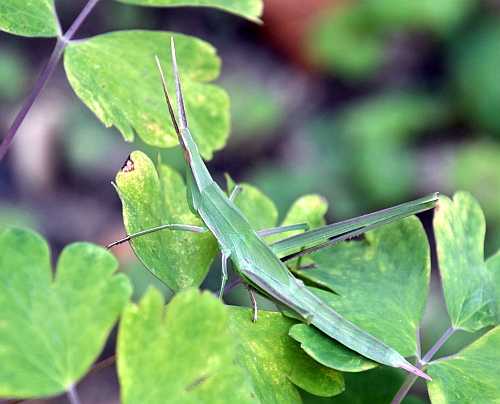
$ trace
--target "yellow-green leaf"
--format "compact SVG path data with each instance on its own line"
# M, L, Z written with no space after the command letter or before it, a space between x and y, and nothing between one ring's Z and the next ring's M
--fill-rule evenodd
M124 3L155 7L173 7L186 6L209 7L217 8L229 12L239 15L253 21L260 21L259 18L262 14L263 6L262 0L116 0Z
M485 221L483 213L478 203L468 192L457 192L452 200L442 195L434 217L434 227L439 265L446 303L453 327L469 331L475 331L496 322L496 298L492 275L484 261L484 251Z
M258 189L250 184L242 183L241 185L241 193L236 198L234 202L255 230L258 230L275 227L278 217L278 211L273 201Z
M447 359L437 360L429 365L428 373L433 379L428 385L429 394L433 404L488 403L500 403L500 385L499 381L500 367L500 327L496 327L460 352Z
M301 402L299 394L294 384L309 392L321 396L331 396L341 393L344 388L343 377L339 372L326 368L308 357L288 335L288 330L293 323L293 321L275 312L259 311L257 323L251 321L252 314L250 310L237 307L230 307L230 317L229 326L234 340L238 345L238 361L249 373L257 396L263 404L280 403L287 404Z
M243 369L236 362L236 344L229 330L229 322L227 310L222 303L208 292L201 293L193 289L184 291L175 296L165 309L163 299L160 293L154 289L150 289L138 305L130 303L125 311L120 324L117 352L119 377L121 388L121 396L123 404L154 404L166 402L185 403L257 403L250 381Z
M37 234L27 230L9 229L0 233L0 364L0 397L16 397L25 398L55 395L65 391L77 382L86 373L101 351L110 331L131 294L131 286L124 275L113 275L117 268L117 262L111 254L102 248L88 243L75 243L65 248L59 257L56 274L53 279L48 244Z
M188 224L198 226L203 226L201 219L190 211L186 198L186 187L180 174L167 165L159 164L157 169L144 153L137 151L131 154L125 167L116 176L117 190L122 201L124 222L127 235L164 224ZM177 230L163 230L135 238L131 242L134 251L143 264L157 277L174 291L193 286L199 286L208 272L210 265L218 250L216 242L211 233L194 233Z
M136 133L148 145L164 148L173 147L179 143L168 113L155 60L155 54L159 57L167 74L171 73L170 50L170 40L173 36L175 41L190 129L204 158L209 160L215 152L225 145L229 132L229 99L225 91L214 85L207 83L217 78L220 70L220 61L213 47L200 39L176 33L147 31L118 31L69 44L65 52L64 64L69 81L75 92L106 126L116 126L126 141L133 141Z
M29 37L56 37L59 33L59 28L53 0L0 0L0 30L17 35Z

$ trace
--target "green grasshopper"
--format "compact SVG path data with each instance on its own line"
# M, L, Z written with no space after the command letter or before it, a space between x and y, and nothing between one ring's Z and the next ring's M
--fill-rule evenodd
M249 289L253 305L254 321L258 318L254 290L289 309L297 316L347 347L376 362L402 369L429 380L429 376L411 364L398 352L344 318L307 288L302 281L294 277L285 262L358 235L373 228L434 207L437 200L437 193L411 202L346 221L329 225L287 238L269 246L264 241L262 237L279 232L301 229L306 230L306 226L301 224L259 232L255 231L234 203L240 188L235 188L229 197L224 193L211 176L199 152L188 127L173 39L171 45L173 72L175 81L178 115L176 119L160 60L156 57L168 110L184 154L186 165L187 198L191 209L200 216L206 227L177 224L168 224L136 233L109 245L110 247L141 235L164 229L199 232L210 231L218 242L222 256L222 281L219 295L221 299L227 280L228 259L232 261L236 271Z

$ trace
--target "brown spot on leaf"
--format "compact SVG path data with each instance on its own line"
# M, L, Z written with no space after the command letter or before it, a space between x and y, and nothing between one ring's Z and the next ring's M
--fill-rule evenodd
M202 375L202 376L196 379L185 388L186 391L190 391L199 386L209 378L209 375Z
M123 165L122 164L121 170L122 172L127 173L133 171L135 168L133 160L132 161L130 154L127 159Z

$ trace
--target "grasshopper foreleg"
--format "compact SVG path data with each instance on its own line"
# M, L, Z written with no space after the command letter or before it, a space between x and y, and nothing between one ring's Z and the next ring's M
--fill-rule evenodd
M232 191L229 197L229 198L233 203L236 198L242 191L243 189L240 185L236 185Z
M119 240L113 242L107 245L106 248L109 249L115 246L129 241L137 237L152 233L158 231L167 229L170 230L176 230L193 232L198 233L202 233L207 231L208 229L199 226L183 224L165 224L159 226L143 230L129 235Z

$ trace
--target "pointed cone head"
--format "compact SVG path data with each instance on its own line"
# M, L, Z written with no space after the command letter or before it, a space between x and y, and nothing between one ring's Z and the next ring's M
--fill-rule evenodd
M174 78L176 87L176 94L178 107L179 119L179 125L181 129L187 128L188 126L183 95L179 72L176 55L175 44L173 37L171 37L171 46L172 62Z

